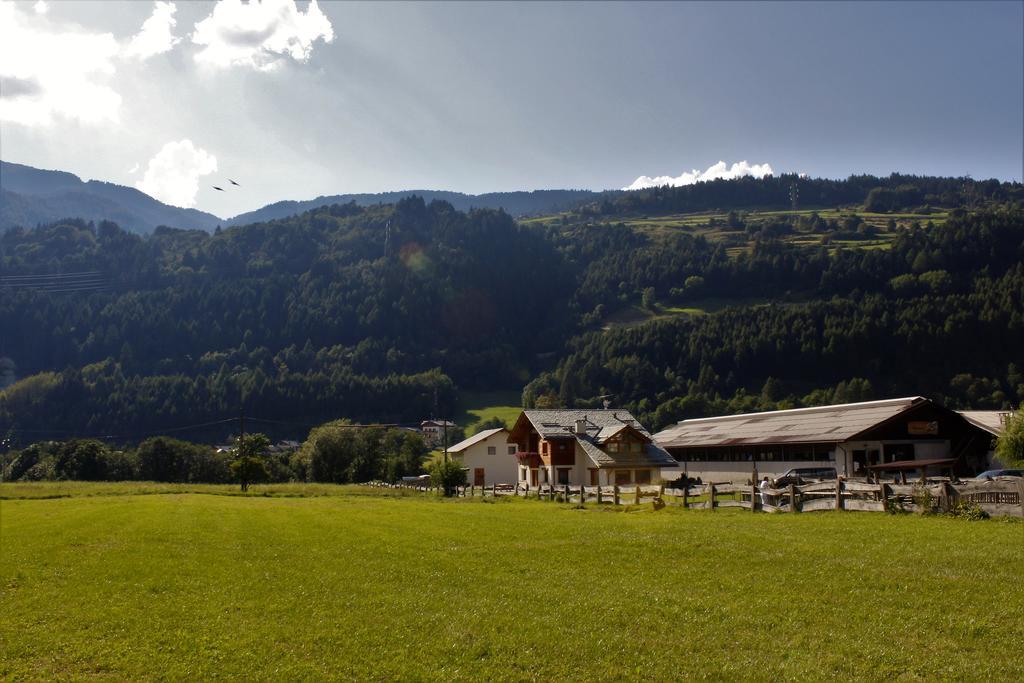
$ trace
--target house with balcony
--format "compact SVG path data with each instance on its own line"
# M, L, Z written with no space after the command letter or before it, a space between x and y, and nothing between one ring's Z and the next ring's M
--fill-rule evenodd
M526 410L521 413L509 433L508 441L516 445L515 457L518 462L518 482L532 487L549 484L579 486L648 484L659 479L661 467L674 467L676 462L664 449L654 443L651 435L628 411L612 409L557 409L553 410Z

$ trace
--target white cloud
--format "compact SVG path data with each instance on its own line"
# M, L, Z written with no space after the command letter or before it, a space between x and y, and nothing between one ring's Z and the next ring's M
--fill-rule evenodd
M36 14L40 15L44 15L48 12L49 8L48 3L43 0L39 0L34 4L33 8Z
M245 5L239 0L221 0L208 17L195 24L192 42L203 47L195 56L196 62L215 67L247 66L261 70L272 70L286 57L302 62L309 60L315 42L320 38L330 44L334 36L332 25L314 0L310 2L305 13L298 10L294 0L253 0Z
M675 177L667 176L650 177L646 176L640 176L630 185L623 190L634 190L667 185L677 187L718 179L733 179L746 176L760 178L773 175L773 170L769 164L749 164L744 160L729 166L723 161L718 162L702 172L698 168Z
M136 188L165 203L181 207L194 207L200 178L217 170L217 161L215 156L196 146L188 138L175 142L168 142L149 162L142 180L135 182Z
M119 51L119 45L111 33L90 33L80 29L65 29L54 27L37 5L34 15L23 11L14 3L0 2L0 78L5 82L0 98L0 120L29 126L50 124L56 116L77 120L84 123L117 122L122 97L105 82L115 71L114 59Z
M123 56L130 58L146 59L152 56L170 51L181 39L172 34L176 23L174 16L176 9L175 3L156 1L154 6L152 14L143 24L139 32L133 36L124 49Z

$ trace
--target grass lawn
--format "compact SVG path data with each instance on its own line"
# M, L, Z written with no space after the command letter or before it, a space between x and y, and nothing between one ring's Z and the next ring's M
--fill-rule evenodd
M532 501L436 500L420 496L373 495L359 488L279 486L272 497L228 495L226 487L178 487L179 493L131 495L134 484L105 485L64 488L67 498L39 499L46 485L18 489L3 483L0 507L0 678L105 678L408 679L776 679L869 678L1023 680L1024 524L862 513L758 515L740 511L607 511Z
M458 413L455 420L457 424L465 429L467 436L478 432L477 425L494 417L501 419L511 428L521 411L521 392L513 390L508 391L480 392L464 392L460 398Z

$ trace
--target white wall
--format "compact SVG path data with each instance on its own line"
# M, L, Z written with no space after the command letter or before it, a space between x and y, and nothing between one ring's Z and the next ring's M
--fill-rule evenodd
M756 462L759 477L777 478L792 468L816 467L835 467L839 475L848 476L866 476L863 472L854 473L853 450L876 450L882 453L884 444L914 444L915 459L937 459L949 457L950 445L948 441L917 441L909 439L866 442L844 442L832 451L832 460L807 461L803 460L769 461L760 461ZM700 477L704 482L727 483L744 483L751 478L754 462L748 461L741 462L705 461L686 463L686 473L692 478ZM662 468L661 477L669 482L683 475L683 463L675 468Z
M462 463L463 467L468 468L467 479L468 484L474 484L474 468L485 468L485 486L490 486L494 484L515 484L519 475L519 463L515 456L509 453L510 448L515 449L515 445L507 442L507 432L499 432L483 440L468 447L459 453L449 453L452 458ZM488 455L488 447L495 448L495 454Z
M732 483L743 484L751 479L753 462L704 461L687 463L686 472L690 478L700 477L704 483ZM774 479L782 475L791 468L816 467L834 467L837 463L830 461L768 461L756 463L759 477L767 476ZM683 475L684 470L681 462L678 468L661 468L661 478L666 481L672 481ZM839 474L842 470L838 469Z

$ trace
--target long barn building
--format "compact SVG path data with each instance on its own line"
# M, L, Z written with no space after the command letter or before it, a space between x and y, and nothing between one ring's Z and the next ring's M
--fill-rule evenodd
M760 475L778 477L791 468L816 467L834 467L840 476L864 476L868 466L907 460L957 459L953 470L962 476L985 469L994 433L960 414L923 397L903 398L848 404L684 420L654 435L654 441L676 459L678 472L709 481L740 481L750 477L755 466ZM667 470L662 476L673 476Z

